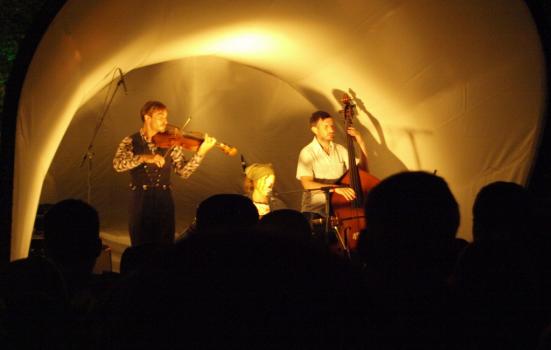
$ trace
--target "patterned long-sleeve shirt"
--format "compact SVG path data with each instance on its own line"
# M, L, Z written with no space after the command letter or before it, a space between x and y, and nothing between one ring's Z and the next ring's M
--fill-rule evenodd
M118 147L113 160L113 166L116 172L122 172L130 170L143 164L140 160L140 154L134 154L132 138L128 136L121 141ZM175 146L170 152L169 156L171 159L173 168L176 174L185 179L189 178L194 171L198 168L203 158L204 157L196 153L188 160L185 159L183 148L179 146ZM140 129L141 138L151 153L149 154L159 154L159 149L153 142L147 141Z

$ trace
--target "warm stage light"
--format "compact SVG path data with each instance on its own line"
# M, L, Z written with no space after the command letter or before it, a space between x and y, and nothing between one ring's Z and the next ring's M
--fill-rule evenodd
M231 34L216 40L210 44L211 46L211 50L221 54L247 54L264 53L267 51L273 51L274 46L276 46L274 38L266 34L254 33L238 33L234 34Z

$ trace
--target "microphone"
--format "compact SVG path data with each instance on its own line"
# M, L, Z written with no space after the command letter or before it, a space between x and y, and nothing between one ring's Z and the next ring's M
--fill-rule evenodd
M245 173L245 172L247 165L246 161L245 160L243 155L242 154L240 155L241 161L241 165L243 173Z
M117 84L120 85L122 84L125 95L128 95L128 92L126 84L124 75L121 69L122 68L117 68L118 73L119 71L120 79Z

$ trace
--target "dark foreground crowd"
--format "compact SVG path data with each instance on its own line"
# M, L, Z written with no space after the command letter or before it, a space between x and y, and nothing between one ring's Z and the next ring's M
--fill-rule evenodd
M120 274L93 275L92 270L101 249L98 214L94 208L79 200L63 200L47 211L45 219L45 257L34 256L3 266L0 273L0 340L2 349L45 348L112 349L159 348L346 349L551 349L551 234L539 224L536 207L528 192L519 185L503 182L491 183L479 192L473 208L473 243L455 237L459 222L458 206L445 181L440 177L422 172L405 172L387 178L370 192L365 207L367 226L351 259L335 254L325 238L311 233L311 227L301 213L291 210L274 211L259 220L255 206L248 198L237 195L216 195L202 202L197 209L195 224L182 239L169 246L144 245L128 248L122 256Z

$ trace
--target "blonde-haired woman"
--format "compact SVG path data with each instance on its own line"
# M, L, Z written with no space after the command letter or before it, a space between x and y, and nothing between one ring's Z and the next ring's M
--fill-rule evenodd
M245 180L244 187L246 195L251 199L257 208L260 217L261 217L272 211L286 208L286 205L279 199L273 195L273 188L275 181L275 172L272 164L267 163L263 164L255 163L248 166L245 170Z

